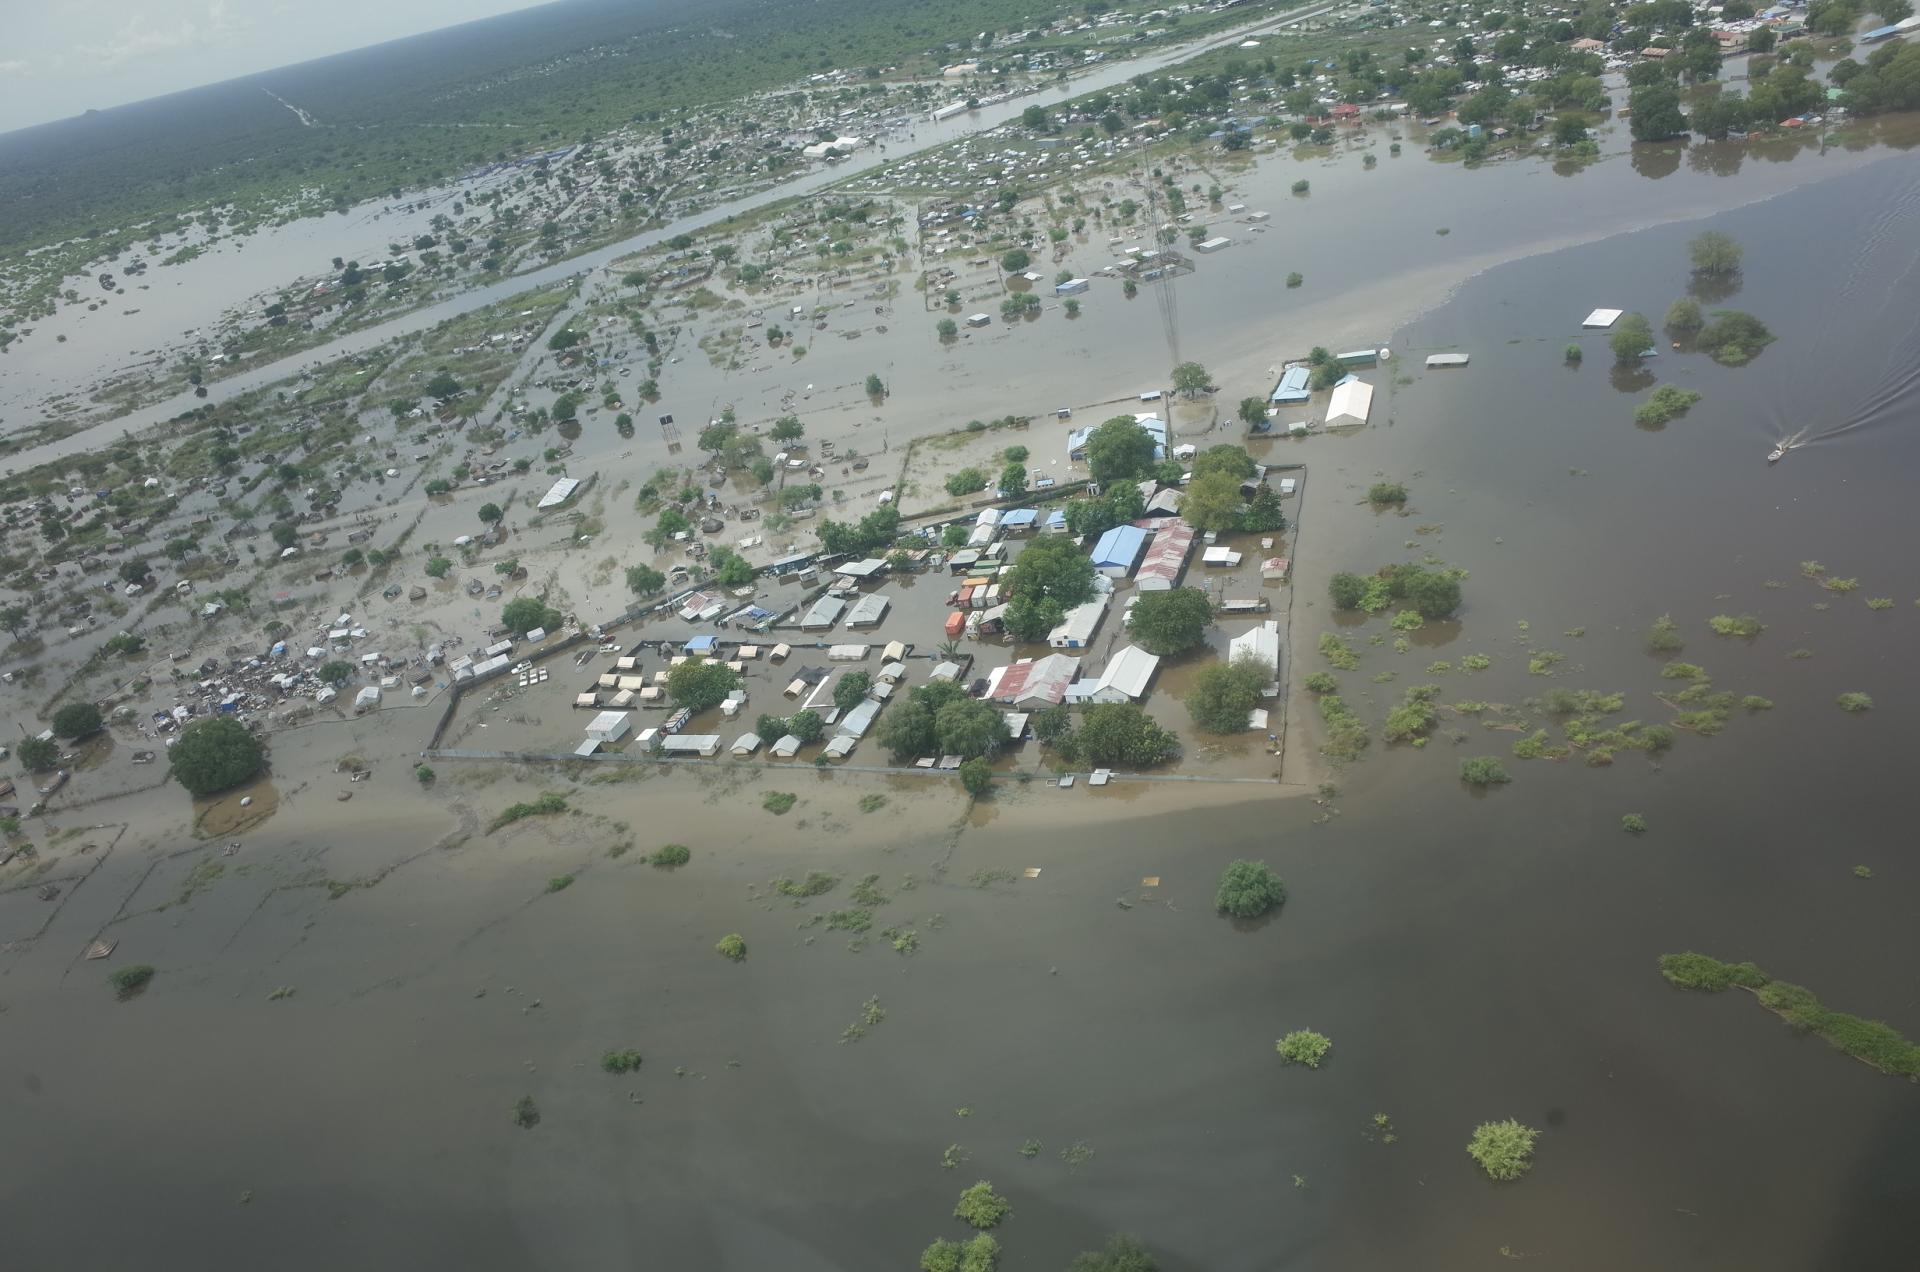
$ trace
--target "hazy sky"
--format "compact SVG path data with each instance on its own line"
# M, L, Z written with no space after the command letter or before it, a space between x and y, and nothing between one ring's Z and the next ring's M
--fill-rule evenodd
M0 0L0 132L278 67L530 6L544 0Z

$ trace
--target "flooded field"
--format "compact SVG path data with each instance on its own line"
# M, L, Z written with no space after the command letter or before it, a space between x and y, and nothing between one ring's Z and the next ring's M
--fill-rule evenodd
M1187 355L1204 359L1236 401L1279 355L1377 340L1394 348L1367 428L1255 448L1264 460L1311 465L1291 615L1289 747L1312 753L1319 725L1300 682L1322 631L1345 631L1360 658L1343 691L1372 726L1412 683L1501 704L1569 688L1622 693L1625 718L1670 719L1646 628L1667 613L1717 686L1770 701L1656 759L1628 751L1609 767L1511 757L1515 735L1462 712L1426 747L1374 745L1325 803L1178 782L1068 791L1009 782L970 810L950 782L777 770L572 775L442 763L430 788L411 776L436 711L402 710L279 734L263 821L209 812L217 838L192 839L185 795L171 786L61 813L36 833L61 893L0 892L12 1153L6 1175L21 1265L335 1268L352 1258L509 1268L650 1261L691 1268L903 1268L951 1219L960 1188L989 1178L1015 1209L998 1231L1008 1268L1057 1268L1116 1229L1140 1233L1169 1269L1424 1267L1898 1268L1910 1260L1920 1179L1911 1088L1791 1031L1739 995L1681 995L1659 980L1656 957L1682 948L1756 962L1846 1010L1917 1034L1913 858L1904 790L1920 575L1910 555L1920 170L1912 157L1807 153L1727 179L1685 162L1653 182L1615 163L1566 179L1542 169L1347 172L1366 192L1275 208L1275 231L1206 262L1181 297ZM973 365L894 361L890 406L924 423L1051 407L1074 378L1123 389L1166 360L1150 311L1095 293L1069 344L1004 337ZM1743 368L1668 348L1625 377L1580 318L1597 305L1660 314L1688 289L1685 240L1709 224L1746 248L1738 289L1707 301L1759 315L1779 339ZM1335 620L1328 577L1431 555L1469 571L1459 622L1419 630L1397 654L1385 621ZM1212 913L1220 869L1240 855L1270 861L1291 891L1280 915L1245 931ZM1512 1116L1542 1130L1532 1173L1492 1185L1462 1151L1474 1124ZM1633 421L1656 378L1703 398L1659 431ZM1280 1065L1273 1039L1305 1027L1335 1042L1318 1072ZM1500 755L1514 782L1476 797L1456 780L1461 755ZM116 1003L104 973L132 961L159 969L143 995ZM571 810L486 829L509 804L561 791ZM579 717L555 694L529 737L577 737ZM1712 635L1715 615L1754 614L1766 629L1751 640ZM829 374L809 356L806 375L851 384L871 368L870 348ZM1406 516L1367 505L1369 484L1405 482ZM811 900L772 887L813 869L839 881ZM872 873L871 933L843 915ZM638 1073L602 1073L603 1051L642 1051ZM642 857L676 841L693 860L669 871ZM1470 352L1466 369L1425 371L1423 353ZM375 769L361 785L332 770L351 755ZM933 614L931 576L898 597ZM1767 448L1797 431L1808 440L1770 467ZM760 808L770 790L799 797L784 817ZM713 951L728 932L747 943L738 964ZM1304 258L1306 295L1274 281ZM96 938L121 943L108 961L80 957ZM113 1195L115 1223L83 1222Z

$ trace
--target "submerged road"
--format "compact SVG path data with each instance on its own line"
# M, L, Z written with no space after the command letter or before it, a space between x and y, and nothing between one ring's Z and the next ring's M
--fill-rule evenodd
M341 357L360 353L547 284L607 270L617 260L656 246L680 234L694 232L785 200L808 195L844 182L863 173L1017 120L1036 94L1026 94L937 123L922 124L907 147L869 153L576 256L503 279L219 381L213 388L229 397L254 391ZM1059 94L1077 96L1115 87L1139 75L1151 73L1266 32L1282 30L1342 7L1339 3L1323 3L1282 17L1268 16L1205 39L1173 47L1142 58L1103 64L1057 88ZM93 448L103 433L141 431L206 403L188 392L13 455L7 470L18 471Z

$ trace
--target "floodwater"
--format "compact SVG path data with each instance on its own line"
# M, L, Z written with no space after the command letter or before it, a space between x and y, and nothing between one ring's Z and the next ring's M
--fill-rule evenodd
M92 277L71 277L66 284L101 306L92 312L77 304L36 325L32 355L0 361L0 407L15 415L51 394L79 390L116 368L150 360L187 333L216 322L227 311L261 294L263 285L314 273L333 257L378 259L388 243L424 232L433 216L457 199L472 199L511 181L512 169L479 179L412 195L400 203L364 203L347 214L303 219L238 240L222 242L191 262L163 268L155 261L143 278L123 280L124 291L96 292ZM824 165L777 186L722 203L657 229L468 291L316 348L221 380L222 392L238 394L289 376L297 368L367 349L545 284L606 267L622 257L783 200L807 195L915 152L1006 125L1035 102L1051 105L1070 96L1102 91L1244 38L1250 32L1283 28L1327 10L1324 4L1298 14L1272 15L1212 37L1087 70L1067 85L1017 97L936 123L923 120L914 127L907 148L870 148L834 165ZM171 417L197 404L189 394L120 418L116 423L133 429ZM34 452L34 462L74 450L69 448Z
M1270 448L1312 464L1315 505L1301 532L1290 657L1313 670L1328 573L1433 553L1470 570L1460 623L1402 656L1366 643L1347 692L1373 724L1408 683L1506 703L1556 687L1624 691L1630 718L1666 719L1641 631L1670 612L1719 686L1776 702L1653 763L1627 753L1610 769L1507 759L1513 785L1474 798L1453 779L1458 754L1504 754L1513 737L1460 720L1467 742L1383 748L1343 774L1335 811L1228 787L1126 786L1115 799L1012 784L966 819L949 785L787 773L754 778L645 777L579 791L576 815L473 834L498 808L567 779L446 766L431 793L407 777L427 711L302 730L275 744L287 773L324 774L348 750L374 756L376 778L343 804L333 775L276 781L280 806L215 881L179 900L195 862L220 851L154 830L183 819L171 788L63 817L135 826L53 912L28 889L0 894L10 1152L4 1174L19 1265L334 1268L351 1259L504 1268L652 1263L689 1268L898 1269L941 1234L959 1188L989 1178L1015 1207L999 1233L1009 1267L1055 1268L1114 1229L1139 1232L1175 1272L1297 1267L1806 1269L1907 1267L1920 1194L1913 1088L1790 1032L1743 994L1683 996L1658 979L1656 956L1685 947L1753 961L1848 1010L1918 1034L1908 733L1917 706L1911 470L1920 168L1904 157L1712 217L1747 248L1736 305L1763 317L1780 339L1744 369L1665 351L1652 372L1705 396L1663 431L1643 431L1580 316L1599 304L1659 313L1686 288L1685 224L1622 235L1493 268L1400 331L1367 429ZM879 926L912 923L921 943L911 958L802 921L847 902L848 883L808 906L758 899L770 877L880 874ZM1243 854L1271 861L1291 888L1280 917L1241 931L1210 913L1220 867ZM1523 1182L1490 1184L1461 1151L1475 1123L1512 1115L1544 1132ZM1320 1071L1282 1068L1272 1040L1309 1026L1335 1041ZM161 968L143 997L115 1004L103 969L138 960ZM1377 474L1410 484L1410 515L1375 514L1358 501ZM1712 637L1707 616L1751 611L1769 625L1751 644ZM693 846L691 866L663 874L637 856L670 838ZM639 1075L601 1074L599 1052L633 1045L647 1057ZM1840 595L1799 576L1809 558L1862 585ZM1476 650L1495 658L1477 677L1421 669ZM1817 439L1769 468L1772 440L1805 425ZM332 902L302 878L364 879L392 871ZM1424 372L1420 352L1470 351L1464 371ZM855 1042L839 1039L875 996L887 1015ZM802 796L785 820L759 811L769 789ZM77 956L100 933L123 943L104 965ZM739 966L710 952L725 931L749 942ZM1530 652L1564 652L1550 679L1527 674ZM530 1093L542 1121L522 1132L508 1110ZM1868 691L1875 710L1846 716L1833 695ZM1369 1138L1375 1112L1389 1115L1398 1142ZM1057 1154L1079 1141L1095 1155L1072 1169ZM974 887L977 871L1042 872ZM1621 834L1622 813L1644 814L1649 834Z

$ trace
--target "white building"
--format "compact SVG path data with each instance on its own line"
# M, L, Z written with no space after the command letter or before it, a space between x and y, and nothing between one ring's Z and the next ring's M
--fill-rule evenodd
M1137 701L1144 696L1161 659L1136 646L1128 645L1113 656L1098 679L1089 685L1085 680L1075 685L1069 696L1084 701L1099 703L1115 703Z
M620 711L601 711L586 727L586 736L590 739L605 744L616 742L629 732L631 722L628 713Z
M1328 428L1364 425L1369 418L1374 386L1349 375L1336 385L1330 398L1325 423Z
M1093 599L1068 611L1061 622L1048 635L1048 644L1055 649L1077 649L1087 647L1099 629L1108 605L1108 598L1104 595L1098 595Z

